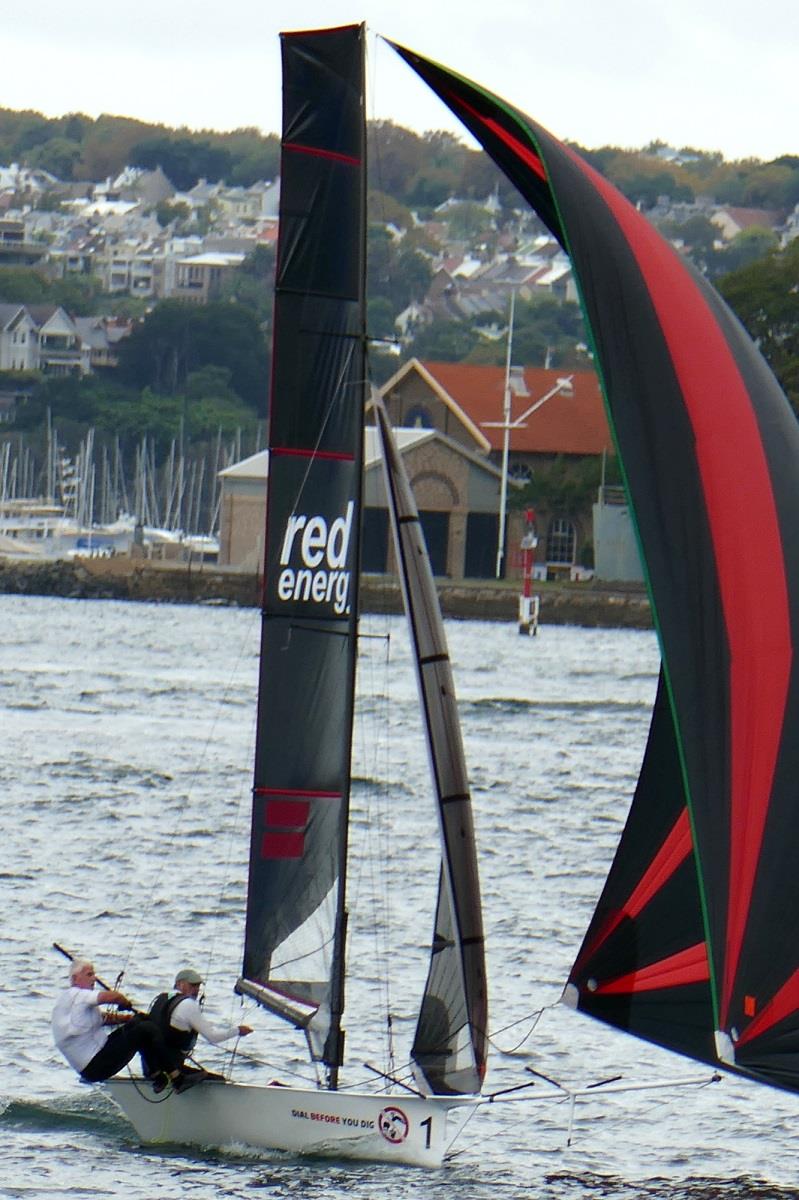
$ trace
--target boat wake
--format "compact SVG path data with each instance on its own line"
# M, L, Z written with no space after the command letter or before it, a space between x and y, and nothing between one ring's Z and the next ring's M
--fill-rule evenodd
M56 1097L48 1103L6 1098L0 1101L0 1126L30 1131L83 1130L129 1138L129 1127L117 1110L106 1098L93 1092L85 1097Z
M599 712L635 712L648 713L651 709L651 700L621 700L609 697L560 700L560 699L504 697L483 697L479 698L462 700L460 706L462 710L484 710L509 715L531 711L568 713L584 711Z

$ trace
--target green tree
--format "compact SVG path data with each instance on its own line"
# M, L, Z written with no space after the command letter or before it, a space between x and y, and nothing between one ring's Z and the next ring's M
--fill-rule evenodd
M425 147L423 139L411 131L388 120L369 122L367 133L367 149L368 159L372 167L373 180L379 189L404 202L407 198L423 165Z
M720 230L709 218L701 214L694 214L683 222L668 221L662 223L660 227L665 236L682 240L692 258L700 265L706 263L713 254L715 242L720 238Z
M444 319L437 319L417 332L406 356L436 361L459 362L465 360L477 343L479 334L466 322L455 322Z
M781 252L772 251L765 257L721 278L718 284L719 289L758 345L786 392L795 410L799 413L799 239L795 239Z
M778 239L773 230L755 225L738 233L725 248L717 252L715 263L715 274L726 274L740 269L763 258L771 252L777 249Z
M413 228L413 217L410 209L385 192L371 189L367 197L367 212L370 223L381 225L392 224L399 229L408 230Z
M248 187L259 181L269 181L275 179L279 173L280 151L280 140L276 134L264 135L259 130L244 128L223 136L222 140L231 154L231 169L226 181L232 185Z
M0 302L10 303L62 306L70 315L90 315L96 312L101 297L99 281L95 277L70 275L60 280L51 280L33 268L17 267L0 268Z
M223 145L216 145L206 138L164 135L146 138L130 149L130 165L152 170L160 167L171 181L179 190L186 191L195 185L201 177L213 183L225 178L231 172L232 156Z
M490 213L480 204L473 202L465 202L452 207L446 217L450 237L458 241L463 241L473 245L493 232L493 220Z
M513 357L515 362L561 367L583 365L583 358L578 346L586 342L587 336L580 308L573 302L563 302L550 295L546 294L517 302L515 312L513 342ZM496 348L504 357L504 343L500 343Z
M210 365L188 374L184 395L184 407L188 435L191 440L203 440L213 436L219 431L224 437L239 431L254 432L258 419L250 407L246 406L230 385L232 373L229 368Z
M537 466L532 479L521 489L513 489L513 495L509 497L509 505L515 509L522 509L531 506L567 517L577 517L584 513L595 499L602 477L602 459L594 456L584 458L575 462L566 460L563 456L557 456L553 461ZM605 477L606 482L618 482L620 477L615 458L609 458L606 464Z
M372 226L368 229L367 262L367 295L371 298L381 297L389 301L396 316L413 300L421 300L429 287L432 277L432 270L429 259L415 250L412 245L405 246L405 239L397 243L383 226Z
M396 333L394 322L395 315L393 307L388 299L380 296L369 299L367 306L367 331L370 338L387 339L393 339Z
M86 131L81 144L82 152L81 160L73 167L73 178L99 180L116 175L130 160L130 153L133 146L145 136L152 133L158 128L134 119L103 114L94 121Z
M42 168L58 178L66 180L71 179L74 168L81 157L81 146L78 142L62 136L52 137L35 148L26 156L31 166Z
M784 162L757 165L748 174L743 187L742 195L743 203L750 207L770 209L780 209L791 206L799 200L799 171Z
M253 312L259 323L265 331L271 328L273 306L273 292L276 255L274 247L269 245L258 245L245 259L237 271L233 272L224 283L222 289L222 298L241 305Z
M180 227L185 227L192 214L191 208L186 202L163 200L156 205L155 214L160 227L165 228L174 222Z
M124 381L139 387L149 387L162 394L173 395L183 391L190 373L209 365L229 368L232 388L240 398L254 409L265 410L268 373L268 353L264 336L256 315L239 304L222 302L201 306L189 305L179 301L167 300L157 305L120 347L120 371Z
M45 277L37 271L31 268L15 267L1 267L0 272L0 302L26 304L37 304L46 303L49 292L49 283Z

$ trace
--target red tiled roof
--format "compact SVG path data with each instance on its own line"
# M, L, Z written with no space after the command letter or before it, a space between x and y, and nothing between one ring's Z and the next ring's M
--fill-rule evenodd
M529 396L511 394L511 420L516 419L555 386L560 378L572 376L573 394L560 393L552 397L527 419L525 427L510 431L510 450L521 453L558 453L578 455L599 455L604 450L612 451L612 442L597 378L594 372L563 369L524 368L523 377ZM485 422L502 422L505 369L498 367L424 361L422 365L488 439L493 450L502 449L503 433L501 428L485 426Z

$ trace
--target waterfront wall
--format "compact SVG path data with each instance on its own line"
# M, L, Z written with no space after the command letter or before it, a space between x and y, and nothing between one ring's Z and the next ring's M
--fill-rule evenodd
M206 565L161 563L119 557L107 559L91 558L68 561L25 561L0 559L0 593L56 596L77 599L112 599L177 603L213 603L255 607L260 604L261 584L258 576ZM592 583L564 585L542 584L535 587L541 598L541 624L572 624L594 627L652 628L650 605L643 589L631 585L603 586ZM439 581L439 592L445 617L516 622L518 612L518 587L512 584L472 581L453 583ZM400 612L403 603L396 580L366 575L361 583L362 610L372 612Z

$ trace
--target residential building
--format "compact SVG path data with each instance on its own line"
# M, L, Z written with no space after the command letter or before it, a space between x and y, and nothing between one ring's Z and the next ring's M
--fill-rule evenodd
M27 235L25 220L9 216L0 219L0 266L32 266L41 261L47 253L47 244L30 241Z
M719 228L723 241L730 241L743 231L754 228L774 230L781 222L784 215L773 210L729 206L716 209L710 217L711 222Z
M131 322L106 317L72 318L60 306L0 304L0 371L36 371L50 375L88 374L100 367L111 367L117 364L117 348L119 341L131 332Z
M165 295L196 304L205 304L219 297L223 283L244 261L245 255L240 253L208 252L189 256L176 261L174 271L174 281L165 291Z
M0 371L17 371L34 370L38 368L38 335L36 322L25 306L17 304L0 304Z
M90 369L90 352L84 346L74 321L60 306L27 306L27 311L35 322L38 342L38 360L36 368L45 374L54 375L88 374Z
M89 371L93 373L98 370L115 368L119 362L118 348L120 342L132 332L133 321L120 317L95 316L91 317L74 317L73 321L81 341L84 352L88 350Z
M162 295L164 291L163 283L165 271L164 250L162 245L125 239L120 241L108 239L103 249L94 255L93 267L102 284L103 291L113 294L121 293L145 297Z

